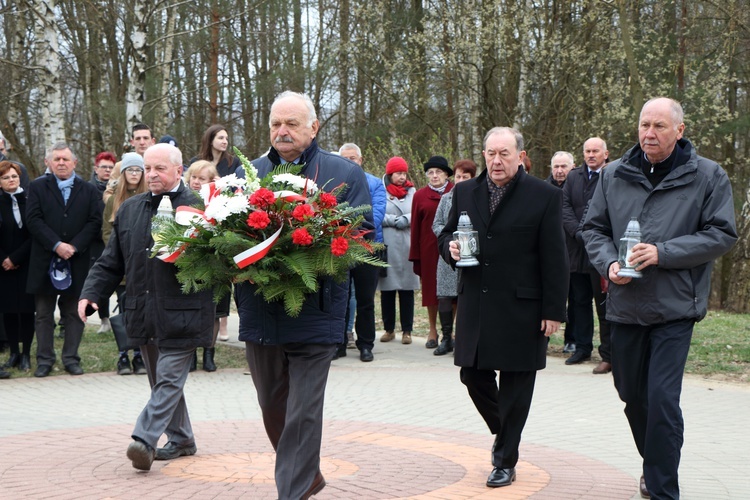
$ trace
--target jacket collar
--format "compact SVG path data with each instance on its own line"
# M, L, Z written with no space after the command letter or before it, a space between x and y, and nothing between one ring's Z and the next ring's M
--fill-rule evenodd
M672 170L655 189L666 189L687 184L695 178L697 171L697 153L689 140L683 138L677 142L683 152L675 158ZM625 153L616 166L614 176L628 182L644 184L650 191L652 187L640 168L643 151L639 144L637 144Z
M318 150L317 140L314 138L311 143L303 152L298 160L298 164L310 165ZM280 156L277 150L273 147L271 147L268 154L268 159L275 165L279 165L286 162Z

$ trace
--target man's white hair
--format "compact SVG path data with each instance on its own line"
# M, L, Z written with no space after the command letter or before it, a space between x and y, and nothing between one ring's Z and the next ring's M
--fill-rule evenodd
M606 142L601 138L596 136L589 138L585 141L582 149L585 153L585 143L591 140L597 140L601 141L602 145L602 149L603 151L607 151L608 150Z
M355 150L357 155L357 156L361 157L362 155L360 147L354 143L345 143L340 147L339 152L340 156L344 151L349 150Z
M308 110L308 120L306 125L309 127L317 120L317 116L314 105L310 97L305 94L291 91L284 91L275 98L271 106L271 111L279 100L290 98L294 98L302 100L305 104ZM270 116L269 118L269 128L271 125Z
M671 114L674 124L674 128L677 129L679 125L683 123L684 119L684 112L682 107L680 103L672 98L664 97L656 97L647 101L643 106L639 115L639 123L641 118L643 111L647 106L656 101L661 99L665 99L669 101Z
M567 160L566 164L570 166L576 165L575 164L574 156L570 152L564 151L558 151L551 157L550 168L554 168L555 158L560 157L565 157Z
M176 147L170 144L166 143L158 143L153 145L146 149L146 153L151 151L156 152L163 151L167 153L167 157L171 164L176 165L183 166L182 154L180 150Z

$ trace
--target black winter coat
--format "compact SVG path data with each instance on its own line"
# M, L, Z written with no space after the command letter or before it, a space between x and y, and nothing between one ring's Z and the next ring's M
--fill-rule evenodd
M598 182L598 178L589 179L587 166L583 165L575 168L569 172L563 188L563 226L568 237L566 241L571 273L586 273L594 271L594 267L590 262L582 238L582 222L588 205L594 193ZM603 172L603 168L598 171Z
M151 235L151 220L161 199L148 192L126 199L120 207L115 219L111 236L103 254L93 266L80 297L97 303L111 296L118 284L126 276L126 293L124 302L125 320L130 345L134 347L153 342L159 346L178 348L211 347L215 309L211 291L183 294L176 278L177 269L174 265L149 257L153 243ZM170 196L174 208L185 205L193 205L199 201L195 194L181 183L177 191L165 194Z
M486 170L476 178L459 183L453 188L453 203L448 220L439 237L439 248L443 259L454 266L449 247L461 212L466 211L478 233L479 245L478 266L461 268L458 292L456 338L454 362L457 366L506 371L534 371L546 367L547 339L541 331L542 319L565 321L569 276L561 217L562 195L560 189L519 170L516 179L493 214L489 214L489 197Z
M16 195L20 211L22 223L22 228L18 228L12 209L12 200L10 195L0 190L0 263L9 257L13 264L20 268L9 271L0 269L0 313L33 313L35 309L34 296L25 292L29 267L29 259L32 241L26 221L26 201L27 193L23 192Z
M91 246L94 241L100 238L102 222L101 193L90 183L76 176L67 204L65 202L54 175L50 174L36 179L30 184L27 200L27 226L32 239L27 290L31 294L67 295L71 294L79 296L89 270ZM55 253L52 248L59 241L69 243L77 249L76 254L69 259L72 271L72 284L67 290L59 291L53 287L48 273L51 260Z

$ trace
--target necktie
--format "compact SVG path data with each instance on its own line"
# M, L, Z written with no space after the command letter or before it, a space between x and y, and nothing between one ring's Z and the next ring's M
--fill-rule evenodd
M595 172L589 172L589 179L598 180L599 172L597 171Z

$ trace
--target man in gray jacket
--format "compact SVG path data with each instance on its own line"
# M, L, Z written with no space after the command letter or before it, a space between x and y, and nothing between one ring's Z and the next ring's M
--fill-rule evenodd
M679 499L678 471L684 426L680 405L681 383L694 325L706 315L712 262L731 249L737 238L731 188L727 173L715 162L699 156L690 142L684 138L683 112L679 103L669 98L655 98L643 105L639 120L639 143L604 170L584 223L583 236L591 261L599 272L611 281L607 303L607 318L611 323L612 365L615 385L621 399L626 403L625 410L637 448L644 461L639 493L645 498ZM631 217L637 217L641 227L642 241L633 247L628 263L643 273L641 278L619 277L618 250L621 238Z

